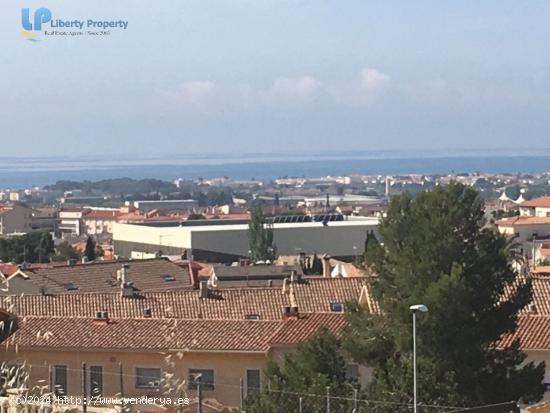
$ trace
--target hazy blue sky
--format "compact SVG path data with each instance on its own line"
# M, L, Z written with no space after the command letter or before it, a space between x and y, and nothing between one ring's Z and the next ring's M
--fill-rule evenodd
M0 21L0 129L1 155L64 155L114 153L154 154L196 152L232 152L352 149L494 147L550 147L550 1L496 0L492 1L292 0L110 0L4 1ZM50 38L34 43L21 37L21 7L37 8L43 6L50 8L55 18L97 18L129 20L129 28L105 38Z

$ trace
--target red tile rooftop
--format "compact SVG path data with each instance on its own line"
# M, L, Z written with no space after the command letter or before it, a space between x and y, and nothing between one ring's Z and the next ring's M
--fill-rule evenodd
M521 207L533 207L550 208L550 196L540 196L542 197L535 198L531 200L523 202L520 206Z
M506 226L529 225L550 225L550 217L525 216L518 216L514 217L506 218L496 221L496 225L501 226Z

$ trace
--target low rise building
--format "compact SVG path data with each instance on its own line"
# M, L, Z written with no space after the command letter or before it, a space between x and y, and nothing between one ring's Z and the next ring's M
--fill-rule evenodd
M0 235L22 234L30 232L32 230L33 210L30 208L17 203L15 204L9 204L0 206Z
M12 365L21 365L29 371L29 387L42 382L53 394L82 395L83 387L89 395L113 396L122 393L127 397L173 395L170 391L171 383L185 381L185 395L196 398L196 375L201 373L203 397L213 399L226 406L238 406L240 397L239 386L243 383L243 391L252 395L264 386L262 373L269 359L279 360L298 343L308 338L323 326L338 335L345 323L344 304L355 301L375 311L368 288L361 278L336 279L319 277L302 283L285 283L284 287L212 289L201 283L201 289L122 295L118 293L43 295L22 295L5 297L2 302L3 313L15 314L16 331L5 340L0 350L0 357ZM369 379L370 370L360 367L352 370L363 385Z
M111 292L120 292L126 285L130 292L159 291L184 289L193 287L193 281L187 265L180 265L163 258L146 260L99 262L80 264L53 265L49 267L41 265L37 268L21 268L8 274L0 273L0 295L29 294L41 294L54 295Z
M190 211L195 209L199 207L198 201L190 199L186 199L182 200L147 200L133 201L132 204L135 208L144 211L154 210L155 209L171 211ZM129 205L129 202L127 201L126 205Z

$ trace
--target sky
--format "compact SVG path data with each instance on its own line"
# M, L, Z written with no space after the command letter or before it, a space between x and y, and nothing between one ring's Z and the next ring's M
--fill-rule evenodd
M460 147L487 151L496 148L550 148L550 2L542 0L431 1L357 0L78 0L23 0L4 2L0 22L0 156L156 156L191 153L233 154L267 152L303 153L325 151L404 150L441 149L451 154ZM128 20L127 30L112 30L110 36L50 37L34 43L21 36L21 10L49 7L54 19Z

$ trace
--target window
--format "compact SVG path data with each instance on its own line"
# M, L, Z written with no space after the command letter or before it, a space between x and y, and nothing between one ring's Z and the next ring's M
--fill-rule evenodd
M88 376L89 374L89 393L92 397L96 396L101 396L103 393L103 370L102 366L90 366Z
M189 384L188 388L191 390L196 390L198 381L200 380L201 386L202 390L214 390L214 370L210 369L189 369L189 378L188 382ZM198 377L200 374L200 379Z
M52 392L57 396L65 396L67 393L67 365L54 365L52 373L53 377L52 384L53 382L53 387Z
M247 396L252 396L260 394L261 385L260 374L260 369L247 369L246 376Z
M160 385L161 372L160 368L135 368L135 388L158 388Z
M331 312L342 313L344 312L344 304L342 303L332 303L331 302L330 307Z

